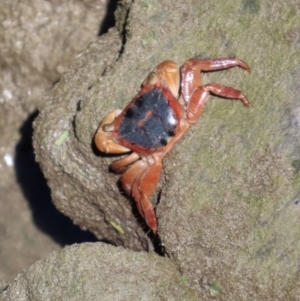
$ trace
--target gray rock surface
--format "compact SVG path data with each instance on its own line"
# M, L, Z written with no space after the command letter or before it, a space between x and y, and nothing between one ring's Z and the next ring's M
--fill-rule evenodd
M6 1L2 4L0 16L1 24L0 36L1 88L0 102L1 106L0 114L1 156L6 147L10 150L8 146L14 145L19 137L17 130L24 121L37 107L45 90L50 88L53 84L67 68L73 56L85 49L91 40L95 40L99 29L99 23L105 12L98 1L92 0L63 3L59 1L46 1L38 0L33 2L29 1ZM13 110L14 115L10 114Z
M75 232L82 233L66 218L56 211L50 200L49 191L41 172L34 160L32 144L32 122L37 113L37 104L41 101L43 93L57 82L60 76L68 67L72 59L88 46L91 40L96 40L103 20L106 14L107 1L100 0L48 1L39 0L35 1L24 0L22 1L1 1L0 22L0 209L0 278L10 282L21 271L36 261L47 256L54 250L58 250L67 240L71 241ZM55 228L59 230L59 234L54 237ZM62 224L69 225L63 229L59 229ZM68 231L68 239L63 236Z
M20 274L14 283L10 285L0 297L0 300L13 301L49 301L53 300L68 301L97 300L106 301L117 300L121 301L132 300L154 301L159 300L181 301L186 300L197 300L195 293L189 287L187 279L180 274L172 261L152 254L134 252L100 243L74 245L51 255L45 260L36 262L28 271Z

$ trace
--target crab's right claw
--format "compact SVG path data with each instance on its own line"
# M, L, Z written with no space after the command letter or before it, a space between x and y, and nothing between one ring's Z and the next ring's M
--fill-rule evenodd
M115 110L111 112L102 120L102 121L99 126L95 136L95 142L96 146L100 151L104 153L108 153L117 154L126 153L130 151L129 149L116 143L112 140L112 133L114 129L114 121L117 116L121 113L121 110Z

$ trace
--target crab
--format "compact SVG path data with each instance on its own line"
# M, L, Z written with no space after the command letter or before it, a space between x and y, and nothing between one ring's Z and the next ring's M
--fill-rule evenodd
M120 180L123 189L127 195L133 198L140 214L155 235L157 231L157 220L151 198L154 193L162 171L162 160L187 130L191 126L198 120L211 94L223 98L240 100L247 107L251 106L249 102L240 90L230 87L215 83L202 84L202 72L222 70L237 66L250 72L250 67L244 61L231 57L227 58L209 59L203 60L195 58L189 59L180 68L173 60L167 60L159 64L148 76L143 83L139 92L123 110L116 109L109 113L101 122L95 136L95 143L100 152L112 154L126 154L126 156L111 163L110 168L114 172L122 174Z

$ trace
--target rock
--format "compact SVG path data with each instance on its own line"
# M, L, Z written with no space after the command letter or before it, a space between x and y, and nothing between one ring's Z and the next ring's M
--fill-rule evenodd
M87 47L90 42L98 39L98 34L105 31L101 21L106 18L106 2L102 0L46 1L40 0L34 1L1 1L0 24L0 164L0 205L1 209L0 226L0 278L10 281L23 269L39 259L44 258L52 251L67 243L71 243L86 235L67 218L57 211L51 201L49 188L34 158L32 143L32 123L37 114L37 107L45 90L49 89L59 80L60 76L68 67L72 59Z
M121 41L116 31L112 30L91 46L76 60L54 89L47 94L35 125L35 147L38 159L51 187L53 200L56 206L83 228L91 230L97 237L134 250L151 249L151 243L146 239L127 198L122 195L116 185L118 177L107 170L114 157L100 155L93 146L93 138L99 122L111 109L123 107L136 93L147 74L160 62L170 58L181 64L188 58L197 56L213 58L235 56L246 61L253 68L250 76L238 68L210 74L205 80L235 87L245 92L253 108L247 109L238 102L212 98L199 121L185 136L164 160L164 172L157 194L154 198L159 225L159 234L165 251L189 280L201 300L217 299L294 300L299 296L299 229L298 225L299 207L299 104L299 8L293 0L284 5L244 1L238 5L233 1L221 6L219 2L187 1L183 2L153 1L123 2L117 13L119 34L123 34Z
M73 245L53 254L46 259L36 262L28 271L18 275L17 279L0 295L0 300L11 301L36 301L59 300L63 301L88 300L110 300L175 300L198 300L195 294L189 287L187 278L180 274L172 261L155 255L142 252L138 253L100 243L86 243L79 245Z

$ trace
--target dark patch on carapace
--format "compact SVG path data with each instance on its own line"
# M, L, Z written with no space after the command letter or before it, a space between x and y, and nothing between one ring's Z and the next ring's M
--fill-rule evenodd
M163 137L160 141L160 142L162 145L166 146L168 141L165 139Z
M166 146L170 138L176 135L176 131L178 122L174 111L170 106L162 91L158 89L154 89L144 93L127 109L121 122L119 128L119 134L122 139L126 139L130 144L142 147L146 149L157 149Z
M124 116L124 118L126 118L130 119L134 116L133 111L132 107L131 109L130 107L126 112Z
M176 132L171 130L169 132L168 130L168 134L171 138L172 137L176 135Z
M140 97L135 101L135 105L138 107L141 107L143 103L143 99L144 98Z

